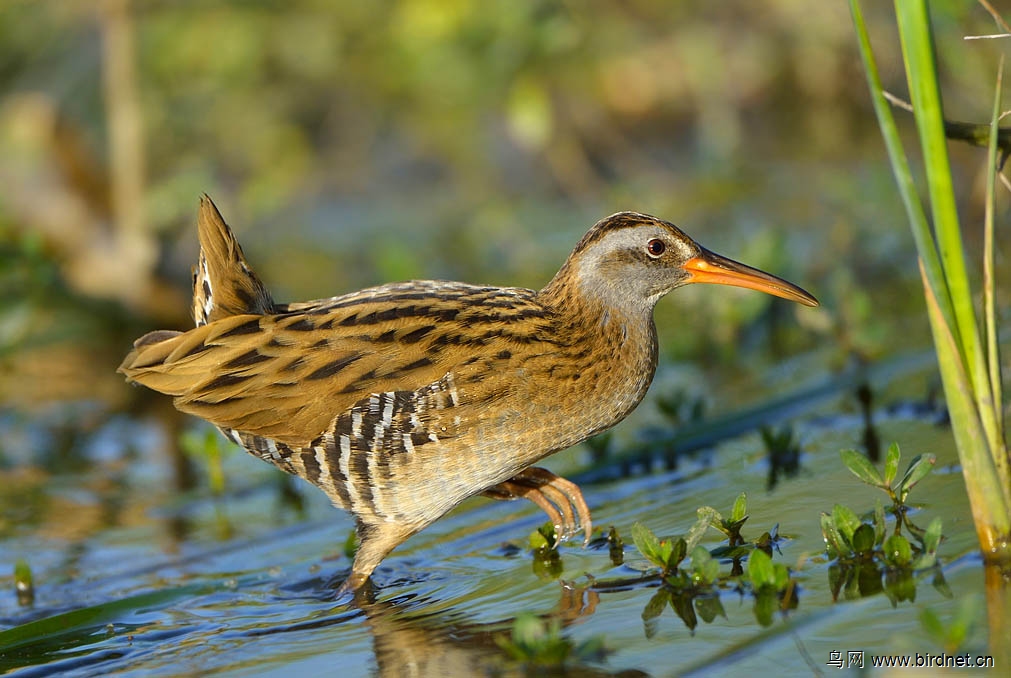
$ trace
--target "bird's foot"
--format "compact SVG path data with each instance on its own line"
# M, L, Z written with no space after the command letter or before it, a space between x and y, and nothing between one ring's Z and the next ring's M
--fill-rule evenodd
M585 535L584 546L588 544L592 531L592 521L589 509L577 485L545 469L537 467L530 467L507 480L484 491L482 495L499 500L510 500L520 498L525 498L533 502L545 512L554 525L560 541L570 538L582 527Z

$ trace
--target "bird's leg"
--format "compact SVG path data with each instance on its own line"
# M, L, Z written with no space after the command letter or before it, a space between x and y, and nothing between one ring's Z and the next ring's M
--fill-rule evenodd
M560 511L563 519L561 523L561 529L556 525L556 531L560 539L566 539L574 534L578 529L579 524L573 512L570 500L563 492L552 485L547 484L538 488L541 494Z
M575 522L573 518L571 509L575 508L579 523L584 531L584 545L588 544L592 534L592 521L589 508L578 485L545 469L537 467L530 467L513 478L523 476L526 480L538 484L542 492L548 490L554 498L561 494L562 501L555 500L569 519L574 528L565 537L575 533Z
M553 523L562 538L566 538L575 532L581 524L585 534L584 545L588 543L592 532L592 522L589 509L577 485L545 469L537 467L531 467L518 473L508 480L485 490L482 494L493 499L508 500L522 497L531 501L542 509Z
M336 593L337 597L356 591L365 583L378 565L392 550L405 541L417 531L416 527L392 522L368 523L358 520L357 531L359 543L352 566L352 571Z
M559 533L575 531L576 527L572 522L566 523L559 509L548 500L544 493L538 488L509 481L505 481L482 492L483 496L498 500L514 500L520 498L528 499L544 511Z

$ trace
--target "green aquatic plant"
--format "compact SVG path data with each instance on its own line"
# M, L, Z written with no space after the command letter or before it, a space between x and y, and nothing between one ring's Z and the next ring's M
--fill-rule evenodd
M230 452L234 450L234 446L223 439L216 430L210 427L202 427L198 429L192 429L183 433L180 438L180 445L184 452L193 458L198 460L205 466L211 491L216 496L222 496L225 491L225 475L223 465L223 459Z
M637 549L641 555L654 565L661 568L661 577L665 578L676 570L687 554L687 541L681 537L658 538L649 528L637 522L632 526L632 537Z
M624 560L624 543L616 527L611 526L606 538L608 544L609 554L612 564L616 566L623 564Z
M919 617L921 624L930 636L946 653L953 654L960 650L977 636L976 622L979 617L981 599L974 594L961 599L953 616L943 619L932 609L928 607L922 610Z
M829 569L830 585L835 599L843 590L847 597L869 596L884 591L893 604L906 600L914 601L916 586L912 573L934 567L942 534L942 519L936 516L925 529L919 528L908 517L911 508L906 502L911 489L930 473L935 462L933 455L919 455L911 460L901 478L897 474L901 457L898 443L893 443L886 452L883 475L861 454L853 450L842 450L841 457L847 468L863 482L884 491L892 501L891 512L895 517L894 528L889 532L884 504L878 500L873 511L862 518L846 505L836 504L831 513L821 513L821 528L828 556L836 562ZM943 591L944 583L939 571L935 585Z
M797 602L793 582L785 565L771 562L771 550L776 538L768 531L752 542L744 538L740 532L748 518L746 494L742 493L736 499L729 517L725 517L712 507L704 506L698 509L696 522L685 536L659 538L648 528L638 523L632 527L632 535L638 550L649 563L660 568L661 586L646 605L642 614L646 636L651 637L656 631L656 620L669 605L691 631L695 629L699 618L708 623L718 616L725 616L718 591L721 587L732 586L742 591L749 589L755 599L756 619L763 625L771 623L774 610L795 609ZM698 543L711 527L726 536L728 542L709 550ZM731 571L721 575L719 557L731 560ZM746 578L741 563L746 557L749 566Z
M530 670L547 667L558 667L563 665L602 661L608 653L602 637L594 636L579 644L575 644L561 633L561 624L558 619L545 620L532 613L521 613L514 619L510 635L496 637L496 644L514 661L520 663Z
M543 579L555 579L561 575L563 567L558 548L561 541L556 533L554 524L549 521L537 528L529 537L529 544L533 557L533 569L536 575Z
M945 135L945 128L930 19L926 0L895 0L898 29L926 177L926 194L930 209L930 219L921 200L894 118L882 87L859 0L849 0L871 97L917 248L927 310L953 430L982 553L987 560L1006 563L1011 557L1011 464L1004 434L1002 385L996 325L994 267L994 189L997 172L997 146L1003 67L1002 61L998 71L987 145L987 190L983 234L982 307L983 329L981 333L968 276Z
M796 588L788 568L783 564L775 561L763 550L755 549L748 558L747 578L751 586L754 602L754 611L756 619L761 626L768 626L772 624L775 612L779 610L784 611L797 608Z
M915 570L932 567L936 560L936 551L941 539L942 520L936 516L925 530L911 521L908 515L912 508L906 503L910 491L931 472L936 462L935 455L919 454L911 460L901 478L896 481L901 455L899 444L893 442L886 453L883 475L862 455L854 450L841 450L841 457L847 468L866 484L882 489L893 503L889 510L895 517L895 525L891 535L887 535L884 507L878 501L870 525L862 524L851 511L839 505L834 509L832 518L838 534L848 538L856 551L867 551L867 529L872 524L874 538L870 548L881 547L886 564L896 567L908 567ZM915 542L915 548L902 533L904 527ZM846 554L845 549L839 550L837 541L835 547L838 554Z
M35 590L31 568L25 559L20 558L16 561L14 570L15 588L17 597L18 605L22 607L30 607L34 604L35 594Z
M935 454L921 454L911 460L901 478L896 482L897 473L901 456L900 448L897 442L893 442L886 453L883 476L866 457L856 450L844 449L840 454L845 466L864 483L883 490L892 502L891 512L896 516L895 534L899 534L904 524L919 537L924 531L908 520L906 516L909 510L906 500L911 489L930 473L936 463Z

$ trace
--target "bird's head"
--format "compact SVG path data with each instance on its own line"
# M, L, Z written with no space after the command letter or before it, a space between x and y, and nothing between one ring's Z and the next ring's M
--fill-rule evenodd
M604 219L594 225L578 243L562 269L545 290L556 289L560 286L579 286L581 294L599 298L610 306L624 306L631 304L650 310L661 297L680 286L693 283L723 284L753 289L810 306L818 306L817 300L803 289L778 277L730 259L705 249L674 225L654 217L632 212L620 212Z

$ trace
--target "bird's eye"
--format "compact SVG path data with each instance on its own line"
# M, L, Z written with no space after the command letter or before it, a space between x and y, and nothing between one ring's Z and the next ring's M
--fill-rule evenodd
M662 240L654 238L647 243L647 251L650 257L657 258L661 256L666 251L666 245Z

